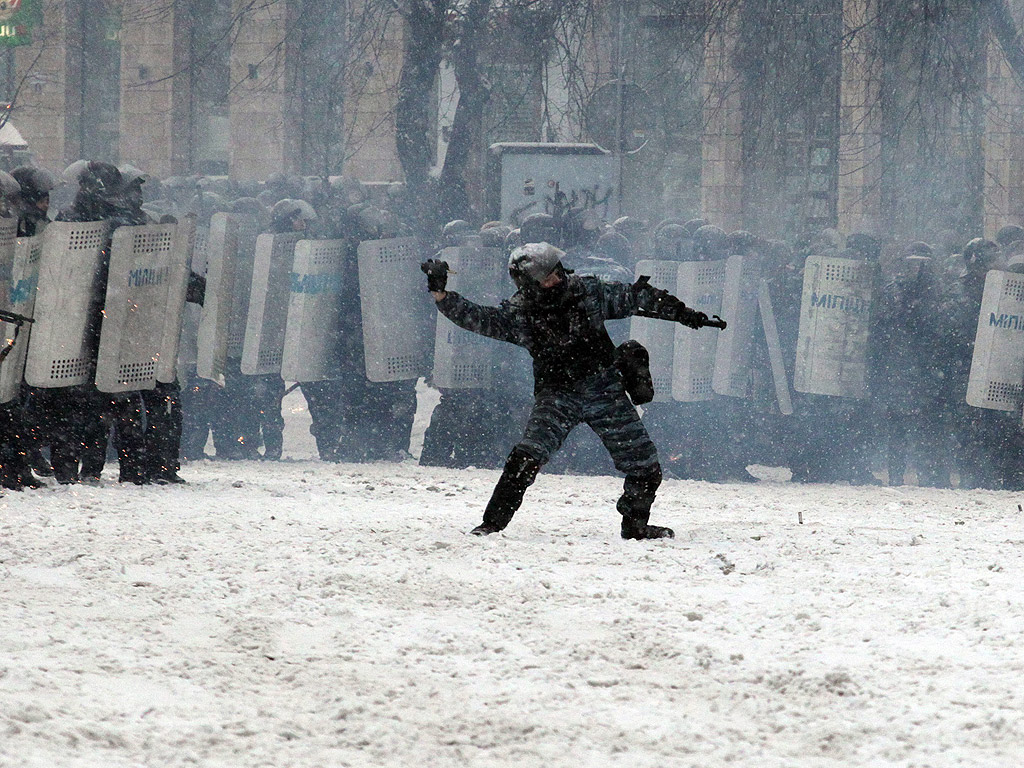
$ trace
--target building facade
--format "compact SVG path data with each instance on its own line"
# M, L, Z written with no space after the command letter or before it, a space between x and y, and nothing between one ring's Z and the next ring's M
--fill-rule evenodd
M494 92L481 131L484 141L607 141L608 119L597 107L617 80L630 99L616 126L628 134L623 159L623 206L653 219L703 217L729 230L741 228L790 239L826 227L932 241L948 230L966 236L1024 220L1024 93L973 1L942 0L943 13L927 15L928 4L890 0L657 0L595 0L593 18L574 32L580 39L572 69L562 58L570 45L547 45L507 29L484 61ZM43 3L43 23L31 44L7 51L0 65L13 120L41 165L59 169L81 156L133 164L159 176L199 173L259 180L279 171L309 175L350 175L372 183L402 180L394 127L405 30L394 5L366 0L282 0L256 4L239 0L78 0ZM441 74L436 91L438 160L443 156L456 91L451 78ZM1024 16L1024 0L1012 0L1019 24Z

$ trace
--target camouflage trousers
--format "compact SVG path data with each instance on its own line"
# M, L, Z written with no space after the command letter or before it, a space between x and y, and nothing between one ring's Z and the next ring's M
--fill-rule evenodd
M657 450L615 371L608 370L587 378L570 391L543 391L536 394L533 408L530 414L523 438L516 447L542 465L557 451L573 428L584 422L594 431L608 451L617 470L630 477L650 475L660 467Z

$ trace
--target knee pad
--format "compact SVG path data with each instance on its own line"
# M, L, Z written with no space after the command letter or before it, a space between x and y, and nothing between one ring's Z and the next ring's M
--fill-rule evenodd
M511 452L506 461L503 475L526 488L534 482L541 467L540 462L517 446Z

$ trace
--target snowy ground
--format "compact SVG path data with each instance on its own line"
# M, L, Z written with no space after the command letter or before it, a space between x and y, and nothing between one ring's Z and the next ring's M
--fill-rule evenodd
M57 488L0 497L0 766L66 767L89 766L630 766L1017 766L1024 763L1024 519L1015 494L793 485L778 482L725 486L667 480L655 508L655 521L676 527L676 541L624 542L617 536L619 479L541 476L507 533L481 540L464 534L478 519L497 473L474 470L453 472L403 465L330 465L295 459L275 465L205 462L186 466L187 488ZM294 397L288 439L292 455L310 455Z

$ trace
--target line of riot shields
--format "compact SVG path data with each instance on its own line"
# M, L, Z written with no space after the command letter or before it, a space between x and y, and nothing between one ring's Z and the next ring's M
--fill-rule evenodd
M7 285L1 310L32 321L4 323L8 349L0 368L0 403L11 403L27 387L41 389L89 384L104 392L144 391L178 379L184 384L185 459L204 458L210 431L219 458L274 458L269 432L230 422L248 408L279 424L284 382L297 382L308 400L320 457L336 461L407 458L419 379L441 393L423 437L421 464L500 467L533 400L528 358L523 350L461 330L436 312L418 265L435 253L452 267L449 288L480 304L495 305L515 292L505 262L516 235L500 225L426 241L399 227L366 226L367 210L347 211L313 231L270 231L253 205L200 207L195 216L111 230L110 222L52 222L40 236L17 238L17 219L0 219L0 277ZM567 267L624 283L646 276L694 309L729 321L722 333L695 333L667 322L640 317L608 324L615 340L636 339L648 348L655 398L642 411L669 476L717 481L749 480L750 465L786 466L797 480L812 482L915 482L939 486L1017 488L1022 479L1021 401L1024 390L1024 275L1004 263L991 262L969 286L953 253L946 259L830 247L827 239L798 252L781 243L748 237L716 240L716 248L693 248L703 229L672 225L627 239L603 222L596 236L567 243ZM580 429L549 471L612 472L603 451ZM190 272L206 274L202 306L186 303ZM104 310L98 347L89 343L88 313L100 301ZM99 297L94 277L102 261L110 265ZM679 240L669 249L664 244L674 226ZM611 233L617 250L600 248Z

